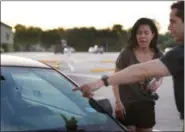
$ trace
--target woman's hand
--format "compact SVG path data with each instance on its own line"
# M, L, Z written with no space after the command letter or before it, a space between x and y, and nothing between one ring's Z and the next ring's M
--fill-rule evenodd
M125 108L121 101L116 101L115 104L115 110L116 118L123 120L124 116L125 118L126 112Z

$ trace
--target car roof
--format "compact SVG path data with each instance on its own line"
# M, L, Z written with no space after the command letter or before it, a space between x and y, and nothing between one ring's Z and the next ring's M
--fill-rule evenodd
M35 60L28 58L16 56L8 55L1 54L1 66L18 66L27 67L31 67L46 68L50 68L49 66L43 63L36 60Z

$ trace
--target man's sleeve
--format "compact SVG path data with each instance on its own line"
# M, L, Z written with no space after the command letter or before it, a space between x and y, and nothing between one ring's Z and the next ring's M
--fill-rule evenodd
M179 71L180 71L183 65L181 63L181 59L179 55L180 54L178 49L176 48L173 49L165 54L164 56L159 59L162 61L162 62L167 68L171 75L173 75L177 73Z

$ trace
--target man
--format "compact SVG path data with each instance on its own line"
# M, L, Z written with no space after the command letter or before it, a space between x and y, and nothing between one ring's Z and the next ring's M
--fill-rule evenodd
M112 85L126 84L144 80L145 78L152 77L162 77L172 75L174 86L174 92L177 109L179 111L181 120L184 120L184 1L178 1L171 6L170 21L169 27L168 28L176 41L178 45L170 51L167 53L162 58L130 66L130 67L124 69L119 72L116 73L111 76L104 76L100 79L96 81L91 83L85 84L78 88L76 88L72 91L81 90L82 92L84 97L89 97L93 95L92 92L93 91L98 89L105 85L105 86Z

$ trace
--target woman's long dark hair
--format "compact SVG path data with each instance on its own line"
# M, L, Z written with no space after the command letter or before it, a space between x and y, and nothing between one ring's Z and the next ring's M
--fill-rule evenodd
M128 42L127 48L128 48L132 49L137 47L138 45L138 43L136 37L137 31L140 25L148 25L150 28L152 32L153 34L154 32L154 36L153 39L152 39L150 44L150 48L155 50L155 52L158 52L159 51L157 46L158 38L158 30L154 22L152 22L154 21L148 18L141 18L139 19L138 19L131 30L131 34L129 39Z

